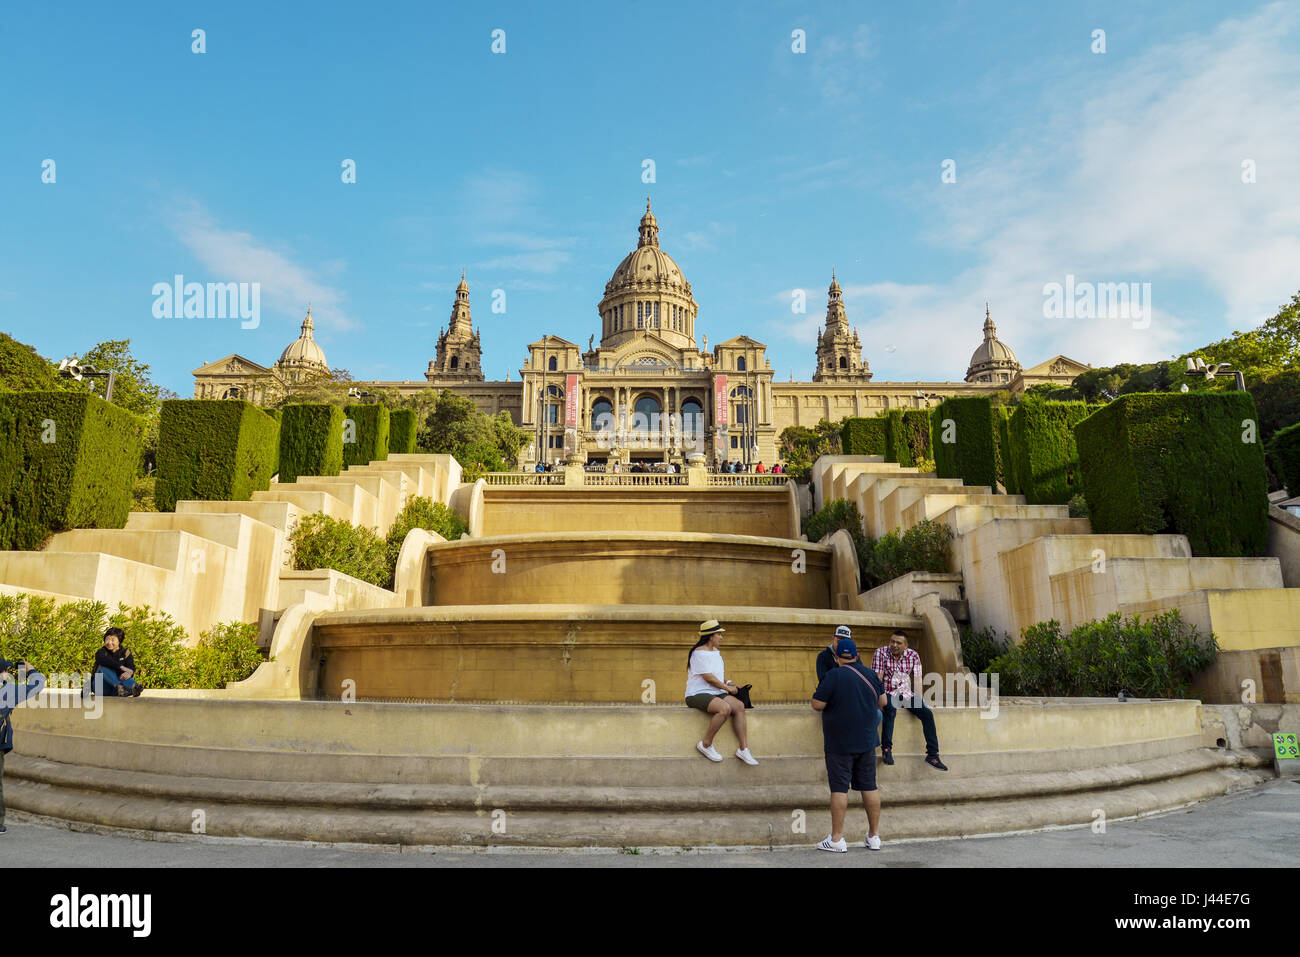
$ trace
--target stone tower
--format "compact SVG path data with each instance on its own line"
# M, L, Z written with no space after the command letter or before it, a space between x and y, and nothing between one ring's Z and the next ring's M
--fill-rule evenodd
M857 332L849 327L841 289L833 272L832 282L829 288L825 328L819 335L817 350L817 369L812 378L814 382L867 381L871 378L868 364L861 358L861 343Z
M456 289L455 298L448 328L441 332L437 343L436 356L429 364L426 374L427 380L453 382L484 381L481 360L481 347L478 333L472 328L468 286L464 272Z

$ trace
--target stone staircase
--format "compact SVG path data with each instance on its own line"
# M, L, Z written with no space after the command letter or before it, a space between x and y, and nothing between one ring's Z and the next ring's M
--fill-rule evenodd
M948 525L955 535L951 553L963 579L974 628L991 627L1015 636L1034 623L1056 618L1064 629L1117 612L1147 617L1176 608L1203 632L1214 631L1223 650L1241 650L1300 645L1300 588L1284 588L1280 563L1276 558L1193 558L1185 535L1094 535L1087 519L1069 517L1066 506L1030 505L1020 495L993 495L988 487L965 487L962 483L885 462L878 457L835 457L812 473L818 503L845 497L860 506L867 535L877 537L897 529L907 529L925 519Z
M338 476L302 476L294 483L273 482L268 490L255 492L250 502L180 501L173 512L131 512L123 529L79 529L54 534L41 552L0 552L0 595L28 594L63 602L92 599L109 604L147 605L170 614L186 631L192 643L219 621L256 622L262 609L278 611L299 602L312 611L401 606L396 594L330 570L294 571L289 566L288 535L303 515L317 513L367 526L384 536L410 496L426 496L446 504L461 483L461 467L451 456L406 454L348 469Z

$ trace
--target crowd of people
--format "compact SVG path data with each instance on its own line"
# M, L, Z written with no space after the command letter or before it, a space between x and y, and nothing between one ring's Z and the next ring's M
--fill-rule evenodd
M831 831L816 847L829 852L847 853L844 826L850 789L860 792L869 823L864 846L873 850L880 849L881 798L876 778L878 747L884 765L893 765L893 730L898 709L906 710L921 721L926 744L926 764L939 771L949 770L940 758L934 712L921 700L921 660L902 631L894 631L887 644L875 650L870 668L862 662L848 626L837 626L833 641L817 655L814 665L818 681L810 706L821 714L826 772L830 791ZM716 763L725 760L712 745L716 735L730 717L738 743L736 757L748 765L759 764L750 752L745 712L751 705L749 684L742 687L727 679L719 645L724 629L716 619L702 623L698 640L689 653L685 703L710 715L706 733L695 747L705 758Z

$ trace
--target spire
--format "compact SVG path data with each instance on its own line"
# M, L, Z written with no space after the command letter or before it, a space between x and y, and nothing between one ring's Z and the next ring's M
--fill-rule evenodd
M659 245L658 238L659 227L656 218L651 211L650 197L647 196L646 211L640 221L638 248L649 245L657 247Z
M306 316L301 325L300 338L313 339L314 323L311 314L311 305L309 300Z
M456 291L448 332L454 337L469 337L473 334L470 309L469 294L464 269Z
M986 301L986 317L983 328L984 336L985 341L991 340L996 338L996 328L991 316L988 303Z
M828 291L828 303L826 317L826 333L841 332L847 334L848 330L847 317L842 297L842 290L839 285L833 267L833 279Z

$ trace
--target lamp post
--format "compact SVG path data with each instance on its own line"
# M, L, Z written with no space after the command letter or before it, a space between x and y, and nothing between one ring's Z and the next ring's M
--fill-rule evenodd
M1199 358L1190 358L1186 359L1186 369L1184 375L1202 378L1207 382L1212 381L1219 375L1230 372L1234 375L1234 388L1239 391L1246 391L1243 372L1233 370L1230 363L1213 363L1207 364Z
M111 403L115 382L115 372L99 372L93 366L80 364L77 357L71 356L61 361L58 368L58 374L62 377L80 381L87 379L101 378L106 380L105 400ZM93 383L90 391L93 391Z

